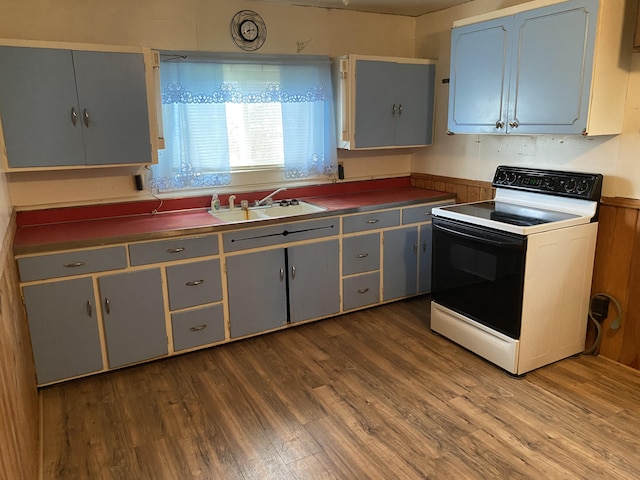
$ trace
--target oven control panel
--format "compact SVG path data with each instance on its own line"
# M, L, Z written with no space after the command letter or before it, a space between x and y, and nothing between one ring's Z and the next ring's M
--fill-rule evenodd
M603 176L599 174L572 172L505 166L499 166L496 170L492 184L496 188L507 188L589 200L600 200Z

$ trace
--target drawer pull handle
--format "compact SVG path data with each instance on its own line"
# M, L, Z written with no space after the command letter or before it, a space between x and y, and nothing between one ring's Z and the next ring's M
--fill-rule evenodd
M367 293L369 290L368 286L367 288L357 290L358 293L361 294Z
M361 254L357 254L357 258L364 258L368 257L369 254L367 253L359 253Z
M79 261L81 262L77 262L65 264L63 266L67 268L73 268L80 267L85 265L85 262Z
M199 280L186 282L186 286L197 286L205 282L203 281L205 280L201 279Z
M200 325L189 328L190 331L195 332L201 331L207 328L207 324L204 324Z
M87 313L89 317L92 317L92 305L90 300L88 300L87 303Z
M371 219L366 222L369 224L374 224L379 222L379 219Z
M180 247L176 248L170 248L166 250L166 252L171 254L176 253L180 253L184 251L186 249L183 247Z
M110 303L109 299L105 297L105 309L107 314L110 314Z

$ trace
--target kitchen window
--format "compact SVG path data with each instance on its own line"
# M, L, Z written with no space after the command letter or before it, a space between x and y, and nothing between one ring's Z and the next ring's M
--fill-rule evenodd
M330 68L328 57L298 56L211 54L199 53L166 53L161 55L160 79L165 142L165 148L159 152L159 164L151 166L150 187L162 191L231 185L234 173L265 170L280 172L280 181L295 181L333 175L337 168L337 156Z

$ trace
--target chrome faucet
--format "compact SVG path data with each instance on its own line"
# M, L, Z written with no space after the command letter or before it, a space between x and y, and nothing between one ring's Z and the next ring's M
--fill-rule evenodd
M279 188L262 199L258 201L256 201L255 206L258 206L263 205L274 197L279 192L287 190L286 186L281 188Z

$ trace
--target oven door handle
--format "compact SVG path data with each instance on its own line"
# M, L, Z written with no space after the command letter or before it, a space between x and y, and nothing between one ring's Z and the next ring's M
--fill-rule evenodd
M501 241L488 238L487 237L479 236L469 233L445 227L441 225L434 225L434 229L441 230L451 234L460 236L480 242L500 247L520 247L524 245L524 241L520 239L509 239L505 241Z

